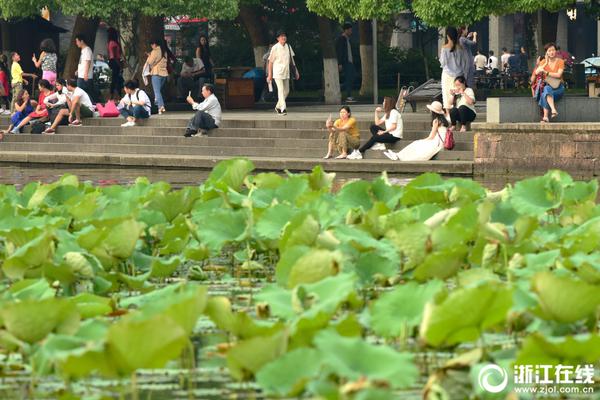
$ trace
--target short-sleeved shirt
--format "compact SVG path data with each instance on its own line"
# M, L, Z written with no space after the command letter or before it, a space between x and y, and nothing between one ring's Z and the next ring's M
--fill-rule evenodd
M498 69L498 58L495 56L490 56L489 59L489 66L492 70L494 69Z
M565 64L564 60L557 58L556 57L553 69L549 64L544 64L544 71L548 72L549 73L557 73L561 68L564 72ZM535 78L535 70L538 68L539 64L534 68L534 70L531 77L532 82ZM542 60L542 63L545 63L545 60Z
M360 139L360 134L359 130L357 126L356 119L352 117L351 117L345 122L344 123L341 119L337 119L334 123L334 127L338 128L349 124L350 125L347 131L349 135L357 139Z
M474 103L476 99L474 92L472 88L466 88L463 94L457 100L456 106L457 108L464 105L465 106L470 109L475 113L476 113L475 109L474 104L468 104L466 101L465 97L468 97L473 100Z
M57 72L57 54L55 53L46 53L42 61L41 66L42 71L46 71Z
M22 78L23 71L19 63L17 62L13 62L11 68L11 72L12 80L11 82L13 85L19 83L23 83L23 76Z
M484 55L480 54L478 54L474 59L474 63L476 67L477 70L481 70L485 69L487 62L488 62L486 57Z
M183 76L188 75L192 73L197 72L203 69L204 65L203 61L199 58L195 58L194 57L192 66L188 66L187 62L183 64L181 70L181 75Z
M395 109L391 110L389 118L384 117L386 130L389 130L394 123L396 124L396 128L392 131L388 131L391 135L397 138L403 138L403 121L401 115L399 111Z
M79 60L77 77L81 79L85 78L84 73L85 75L85 61L89 61L88 79L93 79L93 55L92 51L89 46L84 47L86 48L81 49L81 54Z
M290 56L296 56L290 45L286 43L284 47L280 43L276 43L271 49L269 57L269 61L273 63L273 73L272 77L275 79L290 79L290 71L289 67L291 59Z
M81 105L86 107L90 110L94 111L94 107L92 102L88 94L82 89L78 87L76 88L75 88L70 97L71 99L74 97L79 97L79 101Z
M108 55L109 60L113 60L120 61L122 56L121 53L121 48L118 42L112 40L110 41L109 41L107 45Z

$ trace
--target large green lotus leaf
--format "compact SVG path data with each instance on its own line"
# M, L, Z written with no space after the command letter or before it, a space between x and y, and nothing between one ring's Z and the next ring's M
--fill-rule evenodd
M66 252L63 257L63 264L74 274L80 277L85 278L90 278L94 276L94 270L92 265L85 255L79 252Z
M227 352L227 364L231 374L236 380L247 380L253 377L263 366L285 354L287 347L287 335L284 329L280 329L270 335L266 336L258 336L245 340L239 342Z
M292 295L292 306L297 313L303 313L304 316L312 316L322 312L329 314L333 314L339 308L341 304L351 299L356 293L355 289L356 277L354 274L348 274L345 273L329 277L314 283L302 285L295 288Z
M510 268L510 276L514 277L517 279L529 279L539 272L547 271L554 267L560 255L560 250L556 249L535 254L526 254L524 257L524 265L519 268Z
M261 321L255 321L244 312L233 312L229 300L225 297L211 297L208 301L206 306L205 313L215 324L218 328L228 332L242 339L246 339L258 336L268 335L281 328L281 324L264 323Z
M175 291L169 292L165 291L161 293L169 294L161 297L153 296L150 301L145 302L137 313L132 314L128 317L136 320L145 319L159 315L170 317L172 325L176 324L182 328L186 335L191 334L196 322L207 306L207 288L203 286L188 284L177 287L179 288Z
M600 240L600 215L587 221L566 234L562 242L564 251L569 254L574 254L578 252L589 253L598 251Z
M564 188L563 201L564 205L580 204L589 201L593 201L597 198L598 190L598 181L595 179L588 182L574 182L570 185Z
M246 210L217 209L209 214L201 215L196 215L194 221L198 226L197 231L202 243L206 244L210 248L215 251L219 251L225 243L244 240L246 232L247 218Z
M431 236L433 249L446 248L463 247L465 243L472 241L475 237L477 233L478 223L478 212L476 204L472 203L461 208L454 213L452 213L444 223L434 229Z
M315 166L309 175L308 173L308 181L312 190L318 191L325 190L329 192L335 178L335 173L326 173L320 165Z
M98 192L87 193L80 198L77 198L78 201L71 201L66 211L77 220L84 220L92 217L96 213L98 205L98 198L102 195Z
M179 254L186 248L191 236L190 227L185 216L181 214L173 220L171 225L165 227L165 229L160 232L160 242L157 246L160 254L165 255Z
M26 244L42 235L48 229L45 224L38 227L26 228L24 229L14 228L0 233L0 236L4 237L16 247L20 247L26 245Z
M390 240L402 254L404 261L403 270L409 270L414 268L423 262L426 256L427 244L429 242L430 238L431 229L423 223L416 223L414 224L406 225L396 230L389 230L386 234L386 238Z
M273 172L266 173L260 173L253 176L247 176L247 186L254 185L259 189L276 189L283 183L284 179L281 175Z
M454 185L444 180L440 175L432 173L425 173L414 179L405 186L401 200L401 204L405 206L411 206L426 203L447 204L449 192Z
M45 279L38 279L34 280L26 279L14 283L7 292L4 293L3 297L18 300L40 300L50 298L55 296L55 290L51 288L47 280Z
M309 183L307 177L304 175L295 175L287 178L279 187L275 189L275 195L277 199L281 202L287 202L291 204L296 204L299 199L309 190Z
M80 317L74 304L67 300L51 298L40 300L27 300L11 303L5 303L0 311L0 315L8 332L17 338L28 343L34 343L39 341L46 337L51 332L71 334L77 331Z
M455 275L459 271L462 266L466 264L466 260L468 249L457 246L452 248L444 248L438 251L428 254L420 265L418 265L414 271L414 278L418 281L422 282L434 278L444 280Z
M371 194L371 183L363 180L358 180L345 184L336 196L336 203L341 213L351 208L361 208L365 211L370 209L373 205L373 200Z
M54 251L54 238L52 234L48 233L44 233L35 239L20 247L6 259L4 261L2 268L7 277L11 279L22 279L28 270L42 266L43 264L51 262Z
M486 190L481 185L481 184L471 179L457 178L450 178L445 181L453 186L449 195L449 201L456 204L468 204L484 198L486 197Z
M287 204L278 204L268 208L262 215L261 215L256 224L256 231L260 237L274 240L280 237L285 226L292 218L296 212L293 207Z
M334 233L335 237L343 243L353 245L351 246L361 252L368 252L372 250L376 250L379 256L387 258L389 260L398 262L398 253L393 243L384 238L380 239L375 238L365 231L348 225L343 225L335 228Z
M403 193L403 187L399 185L394 185L389 182L386 171L384 171L381 176L373 181L371 186L371 190L375 198L379 201L384 203L391 210L395 209L398 204Z
M522 214L536 216L540 216L551 210L560 206L563 194L563 187L560 182L548 175L526 179L516 183L511 198L511 203L516 211Z
M320 227L318 221L310 214L306 212L298 213L291 219L290 223L285 226L283 233L279 241L279 247L280 253L284 253L289 247L301 245L309 246L313 245L320 232Z
M357 261L354 269L357 275L364 284L372 283L377 276L382 276L388 278L392 277L399 273L399 264L398 260L393 261L380 255L376 252L369 252L367 253L361 253Z
M483 331L504 322L513 303L513 289L497 283L490 282L474 287L458 289L452 292L445 298L430 302L426 305L420 329L420 335L427 344L434 346L453 345L477 340Z
M292 397L300 395L303 391L306 384L309 379L316 377L321 367L321 355L317 350L310 348L299 348L287 353L266 365L256 374L256 380L258 384L267 394L285 397Z
M144 294L123 298L119 303L122 308L138 309L143 307L148 304L159 303L165 299L172 298L181 290L184 285L183 283L179 284L174 284L165 286L162 288L154 290Z
M188 335L182 326L174 321L170 316L159 314L146 319L124 319L112 325L109 329L106 336L106 357L114 375L121 376L127 376L138 369L164 368L167 362L179 356L189 343Z
M563 323L572 323L591 316L596 315L600 306L600 286L591 284L565 276L559 276L551 272L540 272L533 277L531 286L533 291L537 294L539 301L539 305L542 317L548 319Z
M65 175L56 182L51 184L43 184L37 187L37 189L34 194L30 198L28 203L27 208L34 208L39 206L45 199L48 194L52 191L58 187L63 186L69 186L78 187L79 183L77 177L73 175Z
M535 333L530 335L526 338L518 355L515 364L522 365L568 365L573 366L596 363L600 360L600 336L596 334L592 336L588 334L584 335L560 337L545 337L541 334Z
M591 254L577 253L565 260L565 266L570 269L575 271L580 278L591 284L600 284L600 252L596 252Z
M341 269L342 257L341 253L327 250L315 249L311 249L309 252L301 256L293 265L290 270L287 285L288 288L293 288L300 284L311 283L319 281L329 276L336 275Z
M170 277L177 269L181 263L181 259L179 256L175 256L168 259L154 257L151 265L150 276L154 278L163 278Z
M415 282L410 282L397 287L391 291L385 293L370 306L370 326L376 334L389 338L397 337L408 329L412 329L420 324L422 319L425 306L444 285L441 281L431 281L425 284L419 284Z
M36 375L48 375L52 373L55 368L59 370L61 364L72 355L79 356L87 351L86 346L87 344L85 340L74 336L58 335L49 335L48 339L39 347L32 357L32 366ZM94 370L95 366L89 365L89 368L81 368L81 376L85 376Z
M49 206L54 207L68 207L68 204L71 200L74 204L83 197L83 194L79 188L74 186L58 186L49 192L46 196L43 202Z
M323 331L316 336L315 341L316 348L321 354L325 367L324 371L346 380L357 380L363 378L373 381L375 380L384 382L392 388L407 388L414 384L419 374L417 367L413 364L413 356L408 353L400 353L387 346L379 346L368 343L362 338L351 338L343 337L331 331Z
M187 214L192 208L195 202L201 197L200 190L196 187L186 187L180 190L169 192L160 192L155 194L149 202L147 206L150 210L155 210L161 212L169 222L182 214Z
M294 321L291 327L291 333L289 339L289 349L294 349L303 347L312 346L314 336L323 329L327 328L331 321L332 317L331 313L321 312L316 313L312 313L309 315L302 316Z
M109 298L99 296L89 293L81 293L69 299L76 307L82 319L87 319L108 314L113 311L111 304L112 300Z
M205 245L201 245L195 241L193 241L193 245L191 242L184 250L183 255L186 259L194 261L202 261L208 259L210 255L210 251Z
M236 191L240 190L245 179L250 172L254 169L254 165L250 160L241 158L236 158L219 162L212 170L204 186L210 185L217 186L223 185L227 188L230 188Z
M126 219L112 228L103 242L103 246L110 255L123 259L130 257L132 254L138 239L143 231L143 225L133 219Z

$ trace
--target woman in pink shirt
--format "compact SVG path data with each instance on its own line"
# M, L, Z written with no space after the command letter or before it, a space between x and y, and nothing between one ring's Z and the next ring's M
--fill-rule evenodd
M122 48L120 44L119 35L118 31L114 28L110 27L107 32L108 34L108 42L107 46L109 62L108 63L112 73L112 76L110 90L110 97L117 101L120 99L123 88L122 67Z

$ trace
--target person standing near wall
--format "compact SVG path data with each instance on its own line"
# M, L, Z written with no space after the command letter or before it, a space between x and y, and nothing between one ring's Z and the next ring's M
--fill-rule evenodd
M123 61L123 53L118 32L115 28L111 27L107 30L108 38L107 48L108 58L108 63L111 70L111 76L110 95L112 99L116 100L120 99L122 93L123 87L122 67Z
M42 79L46 80L53 86L55 85L57 77L57 59L56 48L54 42L50 39L44 39L40 45L40 49L41 53L39 59L33 54L32 60L36 68L42 68Z
M352 34L352 24L348 23L344 23L343 28L342 26L343 31L336 41L336 52L338 60L338 70L344 74L344 91L346 95L346 102L353 102L354 99L351 95L352 87L355 79L356 71L354 63L354 58L350 41L350 37Z
M163 39L155 39L150 42L152 50L146 62L150 71L152 85L156 104L158 108L158 113L162 114L166 111L164 100L162 94L162 89L166 81L169 74L168 71L168 52L166 46L166 44Z
M270 52L267 81L270 85L274 79L277 85L278 93L278 101L275 107L275 111L280 115L287 115L286 106L286 99L289 93L290 78L300 79L300 75L295 63L294 58L295 53L287 42L287 34L283 31L277 31L277 42L272 48Z
M77 86L87 93L93 93L93 53L91 49L87 44L86 40L83 35L80 34L75 37L76 46L80 48L81 52L78 65L77 76Z

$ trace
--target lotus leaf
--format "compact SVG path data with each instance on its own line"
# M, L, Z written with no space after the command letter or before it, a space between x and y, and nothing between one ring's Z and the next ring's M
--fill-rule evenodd
M448 195L453 186L451 183L444 181L440 175L431 173L425 173L414 179L405 186L401 201L404 206L409 206L418 205L426 203L431 203L445 205L448 203Z
M541 272L532 277L531 289L538 295L540 311L543 318L553 320L564 323L571 323L597 314L600 304L600 286L590 284L580 280L574 279L568 276L559 276L551 272Z
M230 188L236 191L240 190L244 181L247 176L254 168L254 166L252 162L246 159L237 158L235 159L226 160L221 162L214 167L207 180L205 185L212 185L223 189Z
M226 243L244 240L246 233L246 212L242 210L233 211L225 209L213 210L208 214L196 214L193 221L198 224L198 235L201 239L201 243L205 244L212 250L216 252L220 250Z
M261 369L265 365L281 356L286 352L287 346L287 334L283 329L279 329L270 335L266 336L257 336L239 342L227 352L227 364L232 375L236 380L245 380L249 379Z
M289 247L302 245L311 246L315 242L320 232L320 227L318 222L311 214L304 212L296 215L291 219L290 223L286 225L282 235L279 241L279 247L280 253L284 253Z
M600 336L596 335L582 335L562 337L545 337L538 333L534 333L526 338L516 360L516 364L525 365L550 365L555 366L560 364L574 366L595 363L600 359Z
M563 186L560 181L556 179L549 174L544 175L546 176L526 179L516 183L511 199L511 203L517 212L527 215L540 216L551 210L558 208L561 205L563 193Z
M35 239L20 247L5 260L2 266L3 271L10 279L19 279L24 277L28 271L33 269L38 268L51 261L54 250L54 239L51 234L46 233L39 236Z
M319 281L329 276L336 275L341 269L341 254L338 252L334 252L327 250L317 250L312 250L298 258L296 262L291 267L287 284L287 288L293 288L300 284L311 283Z
M261 216L256 225L256 232L262 237L274 240L279 238L286 224L291 220L295 213L294 209L289 204L278 204L267 209Z

